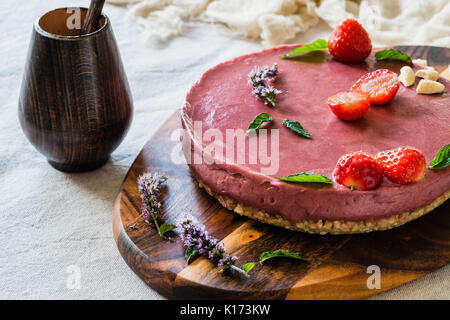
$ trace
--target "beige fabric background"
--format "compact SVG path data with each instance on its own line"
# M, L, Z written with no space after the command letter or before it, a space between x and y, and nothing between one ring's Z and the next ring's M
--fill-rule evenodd
M0 205L0 299L158 299L163 298L139 280L124 262L116 249L112 234L111 215L114 200L127 170L144 144L164 121L182 104L186 92L205 70L224 60L263 48L259 41L249 41L242 37L232 37L223 25L191 21L185 17L183 34L164 42L151 40L145 41L143 28L129 18L125 7L106 5L104 10L111 20L134 97L135 115L128 135L104 167L93 172L80 174L65 174L52 169L45 160L24 138L17 119L17 106L20 84L33 22L39 16L49 10L66 5L87 5L88 1L34 0L21 1L13 0L1 0L0 5L0 118ZM450 299L450 265L441 269L414 282L378 295L374 299ZM326 38L332 29L321 19L304 33L300 33L291 41L308 42L318 37ZM67 284L74 266L80 270L80 287L72 289ZM440 38L449 38L448 29L443 24L438 26Z
M164 42L174 37L183 35L192 23L199 22L224 25L229 34L259 41L266 46L272 46L295 40L295 36L318 24L321 19L333 28L345 18L356 18L362 23L370 34L374 46L383 46L399 44L431 44L439 46L450 46L450 1L446 0L425 1L421 0L250 0L107 0L111 3L118 5L128 5L130 17L145 28L144 33L150 39Z

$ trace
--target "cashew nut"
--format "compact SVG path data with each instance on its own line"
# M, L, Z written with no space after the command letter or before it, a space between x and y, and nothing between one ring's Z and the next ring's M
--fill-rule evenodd
M408 87L414 84L415 82L415 77L414 72L411 67L407 66L405 66L400 69L400 74L398 77L399 81L406 87Z
M417 71L415 75L426 80L430 80L435 81L439 79L439 74L436 70L429 68L425 68L427 69L422 69Z
M427 60L423 59L416 59L412 60L413 63L423 67L426 67L427 65Z
M441 83L436 81L430 80L422 79L419 83L416 89L416 92L420 94L431 94L442 93L444 90L445 86Z

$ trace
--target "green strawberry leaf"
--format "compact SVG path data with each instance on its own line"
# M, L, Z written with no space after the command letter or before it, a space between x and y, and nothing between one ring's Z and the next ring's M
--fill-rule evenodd
M255 117L248 127L247 132L248 133L255 130L259 129L261 125L265 122L273 121L275 119L271 117L270 117L268 113L261 113Z
M435 157L431 162L429 166L430 169L441 169L446 167L450 165L450 144L443 146L437 153Z
M283 181L294 182L306 182L321 183L332 184L332 180L325 176L320 174L313 174L302 172L300 173L293 174L286 176L280 177L279 179Z
M263 252L260 256L260 262L261 264L269 259L276 258L289 258L301 260L305 260L299 253L293 252L289 250L281 249L279 249L272 252Z
M299 135L309 139L311 138L310 134L306 131L298 121L293 121L288 119L284 119L283 121L283 125Z
M190 260L196 256L198 252L197 251L197 250L192 247L188 247L185 252L185 258L188 264L189 264Z
M378 51L375 55L375 59L378 61L390 59L393 60L397 60L405 62L412 65L412 61L410 57L406 54L396 49L386 49L388 50L384 50Z
M305 45L298 47L286 54L281 56L281 58L287 58L295 56L304 53L321 50L328 50L328 44L326 40L320 39L316 39L313 43Z

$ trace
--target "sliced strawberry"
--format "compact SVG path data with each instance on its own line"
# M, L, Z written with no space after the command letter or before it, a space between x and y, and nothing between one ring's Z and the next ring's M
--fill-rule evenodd
M391 182L399 184L405 184L415 182L423 178L426 170L426 161L424 155L417 149L410 147L403 147L405 146L380 152L376 156L377 161L384 171L384 174Z
M374 104L385 104L391 101L394 97L400 87L400 83L398 79L397 74L389 70L385 69L379 69L361 77L352 87L349 91L355 91L364 92L369 94L371 103Z
M352 189L361 190L369 190L377 188L383 182L383 172L381 168L378 164L375 158L364 152L352 152L344 155L340 157L336 165L333 175L336 182Z
M354 19L344 19L334 30L331 34L328 41L328 47L331 54L338 60L345 62L350 62L354 63L362 61L369 55L372 49L372 46L370 38L366 30Z
M340 119L345 120L355 120L362 117L368 110L370 106L370 99L368 94L360 92L340 92L327 99L327 103L332 112Z

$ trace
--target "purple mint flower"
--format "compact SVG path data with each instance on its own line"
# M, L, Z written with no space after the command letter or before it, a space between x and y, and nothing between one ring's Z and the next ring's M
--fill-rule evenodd
M262 67L255 66L248 76L249 76L249 84L254 85L252 86L264 85L267 81L276 77L278 73L277 63L276 65L275 63L271 69L267 65Z
M167 239L164 234L174 229L175 226L170 224L165 224L160 225L159 223L162 205L159 199L161 193L160 188L162 183L167 180L167 178L156 173L146 172L140 176L137 180L138 185L138 189L140 193L142 203L141 212L145 222L149 223L153 223L157 230L159 235L164 239Z
M146 172L139 177L137 181L138 185L138 189L140 193L142 202L142 215L147 222L150 218L155 219L158 217L161 211L161 204L158 200L160 193L160 186L167 178L156 173Z
M219 243L217 239L211 237L205 229L203 225L194 222L193 216L185 216L178 224L178 228L181 229L181 240L185 246L196 250L198 254L205 256L218 266L222 270L231 269L229 268L237 269L233 267L237 258L229 255L225 254L224 245L223 243Z
M272 68L268 68L266 65L264 68L264 74L266 78L272 78L276 77L278 73L278 69L277 64L274 64Z
M259 98L264 100L265 104L269 104L275 108L275 101L276 95L281 93L282 91L278 90L271 86L267 86L268 81L275 78L277 76L278 72L277 64L274 64L272 68L267 67L269 66L258 67L254 67L252 71L249 74L249 79L248 83L253 86L252 93Z

